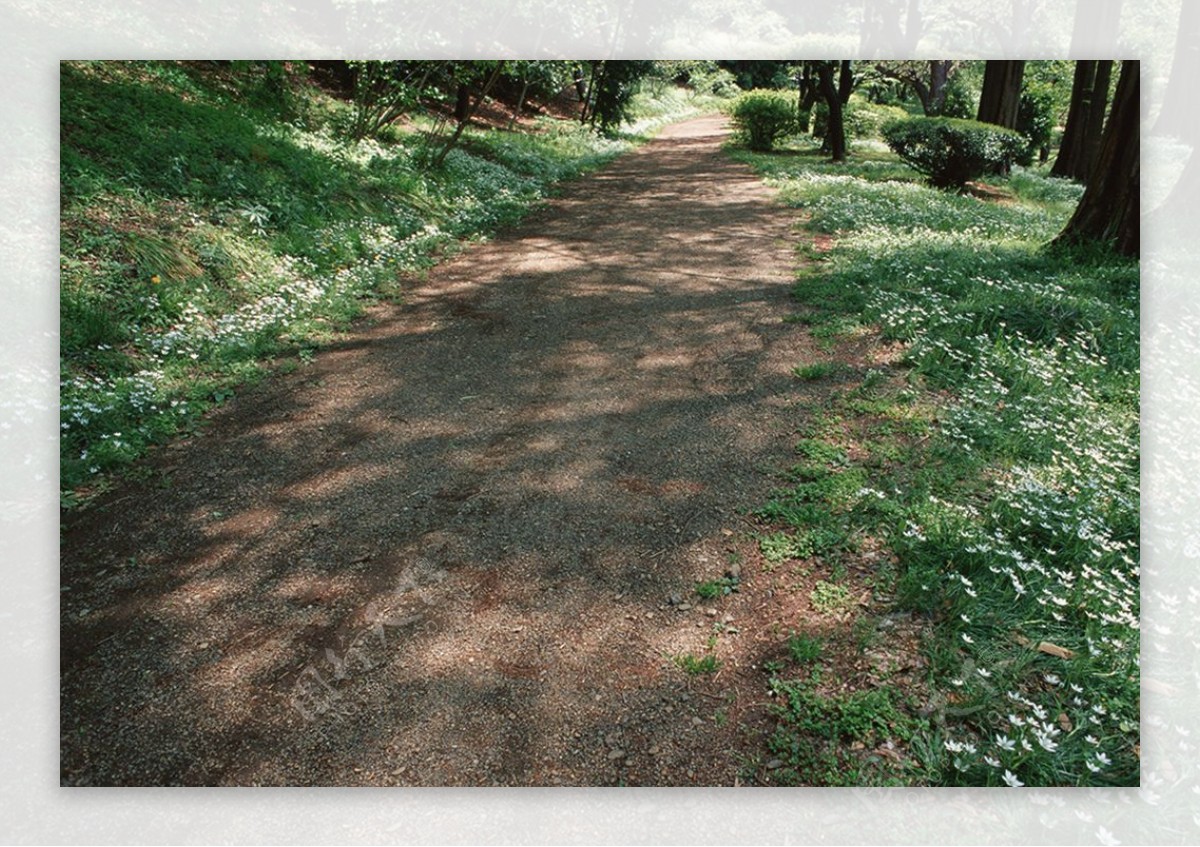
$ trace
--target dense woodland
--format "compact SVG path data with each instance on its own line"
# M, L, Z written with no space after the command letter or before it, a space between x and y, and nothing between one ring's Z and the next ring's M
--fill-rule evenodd
M756 513L764 560L782 568L820 560L833 569L824 602L839 607L838 575L876 541L890 551L875 591L929 621L924 666L937 711L890 688L831 697L819 686L819 640L791 632L786 653L763 681L780 703L768 751L773 782L794 784L1127 785L1138 781L1138 435L1139 65L1137 61L506 61L70 62L61 66L61 483L64 510L80 509L123 478L138 480L146 450L203 429L206 413L253 381L302 368L373 302L403 303L406 284L436 263L514 224L557 189L650 139L663 124L720 110L730 121L729 154L748 164L804 216L799 248L793 324L819 339L829 357L796 364L795 378L820 390L776 495ZM871 368L849 381L842 354L864 332L902 347L898 373ZM904 749L895 759L866 756L886 740Z

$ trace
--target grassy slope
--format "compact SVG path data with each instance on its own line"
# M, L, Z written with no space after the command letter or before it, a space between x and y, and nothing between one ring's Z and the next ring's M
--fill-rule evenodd
M899 778L937 784L1130 785L1138 780L1138 424L1139 392L1138 271L1136 263L1103 255L1049 255L1041 247L1060 230L1081 189L1023 170L994 186L1009 197L1000 203L936 192L888 153L861 151L847 166L831 166L806 149L785 154L744 157L779 186L786 201L807 210L810 229L835 236L831 251L810 251L795 293L803 309L794 317L824 339L832 362L863 332L904 346L901 363L849 372L815 362L797 368L798 378L824 381L830 389L798 418L800 462L761 516L790 528L786 537L770 536L771 552L790 543L809 555L839 555L881 537L891 554L878 580L890 589L898 606L929 617L931 636L925 645L932 701L897 711L905 692L887 691L839 703L817 702L804 680L774 680L788 702L772 749L801 770L801 781L828 781L830 774L814 774L813 738L844 722L907 742L920 761Z
M105 472L127 467L147 446L198 425L204 410L273 365L296 367L375 296L395 296L404 277L423 270L465 240L480 238L514 222L551 191L554 183L590 171L639 141L638 135L605 140L572 124L546 120L537 134L472 130L436 173L417 166L418 136L391 131L386 142L343 143L337 132L349 109L298 76L282 91L253 63L65 63L61 70L62 191L61 268L61 484L66 505L102 485ZM644 133L694 108L678 92L668 90L661 99L637 102L635 131Z

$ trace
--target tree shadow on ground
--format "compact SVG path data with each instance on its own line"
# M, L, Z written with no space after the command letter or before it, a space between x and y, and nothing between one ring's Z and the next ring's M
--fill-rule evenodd
M712 130L658 142L578 184L524 226L435 270L402 307L379 306L347 342L330 347L313 365L254 388L215 414L207 431L149 458L151 483L124 485L66 522L62 546L62 781L67 784L729 784L740 763L707 717L723 696L686 697L691 682L670 657L704 649L713 621L677 610L665 598L721 573L738 544L748 544L743 516L762 501L791 451L796 333L783 324L790 284L790 214L771 204L757 181L718 154ZM769 647L725 641L748 667Z

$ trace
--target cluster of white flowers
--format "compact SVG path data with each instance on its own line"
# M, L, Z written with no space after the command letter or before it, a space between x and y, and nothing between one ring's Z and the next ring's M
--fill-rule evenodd
M1116 696L1106 709L1100 689L1113 690L1108 680L1136 680L1139 638L1138 549L1139 473L1138 370L1113 367L1092 328L1102 328L1107 348L1137 351L1137 307L1082 294L1062 275L1030 273L1013 260L1027 243L1062 226L1044 211L981 206L968 230L947 228L964 220L960 205L974 200L939 196L919 186L875 182L847 175L813 174L779 180L826 230L843 229L833 270L849 283L867 284L866 314L887 336L908 342L906 360L954 391L936 415L940 433L968 451L989 455L990 494L970 506L937 499L913 507L893 543L916 557L938 562L942 587L953 602L962 667L951 681L956 696L993 702L1006 695L1011 707L943 737L955 767L989 783L1017 787L1050 774L1083 781L1110 768L1118 749L1127 750L1137 731L1136 683L1131 697ZM1011 621L997 614L999 609L1020 609L1021 628L1033 647L1043 640L1087 659L1062 665L1069 674L1017 675L996 653L997 624L1011 643ZM1025 337L1024 328L1038 329L1039 312L1084 316L1077 330L1050 339ZM1037 190L1065 196L1076 188L1038 184ZM1084 693L1088 678L1098 680L1098 690ZM1029 325L1006 318L1006 308Z
M1000 208L966 197L931 190L922 184L893 180L882 180L861 176L806 171L789 172L769 178L768 183L779 187L785 201L803 206L810 212L813 225L825 232L842 232L850 238L864 237L876 242L885 234L902 237L910 232L925 243L930 232L944 233L958 239L964 235L963 221L968 218L975 238L1004 239L1028 238L1031 233L1051 235L1055 220L1043 211L1025 206Z
M253 239L243 243L223 229L212 229L204 216L192 214L192 225L204 230L200 261L213 275L191 280L186 302L171 302L156 289L130 295L141 317L128 320L126 355L146 368L133 376L84 372L75 360L63 362L60 384L63 457L76 477L103 471L107 459L134 456L143 446L193 409L178 397L181 387L197 372L219 371L226 353L237 360L260 343L286 333L335 304L364 295L402 273L426 268L441 250L463 238L479 238L519 213L545 194L549 182L578 171L582 166L629 147L630 141L602 139L585 130L558 131L538 140L498 132L480 137L498 162L457 149L448 154L443 174L432 174L414 164L414 145L386 145L370 139L350 143L330 130L309 131L297 126L277 125L260 129L264 138L277 138L368 174L392 195L383 216L329 221L303 234L312 259L275 255ZM217 292L224 276L230 277L230 291Z

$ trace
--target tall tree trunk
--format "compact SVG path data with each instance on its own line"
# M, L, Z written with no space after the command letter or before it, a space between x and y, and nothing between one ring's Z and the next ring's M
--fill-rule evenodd
M1015 129L1017 119L1024 68L1024 61L1000 60L987 60L986 65L977 120Z
M801 113L811 110L820 95L819 84L813 77L813 62L805 62L800 82L798 109Z
M573 84L576 91L578 100L582 103L586 103L587 93L584 74L582 68L579 64L575 64L572 69Z
M1085 131L1079 180L1085 183L1089 180L1094 170L1099 155L1108 103L1108 95L1113 64L1112 60L1096 61L1096 71Z
M1086 183L1094 169L1099 153L1107 104L1112 61L1079 60L1076 64L1071 101L1059 153L1051 172L1055 176L1069 178Z
M593 68L591 79L589 83L589 94L587 107L588 126L594 127L597 119L596 108L596 103L607 74L608 66L607 61L599 61Z
M927 101L922 103L926 116L936 116L941 114L945 99L951 72L956 62L949 60L930 60L930 83L927 94Z
M469 114L470 104L470 88L466 83L461 82L457 84L456 95L456 102L454 112L455 120L460 123L464 122Z
M846 147L842 101L833 80L834 62L822 61L817 64L818 83L828 111L828 116L825 140L833 161L840 162L845 161Z
M838 86L838 98L843 106L847 103L854 86L853 75L850 60L843 60L840 66Z
M1138 256L1140 244L1140 210L1139 197L1140 175L1140 102L1139 61L1126 59L1122 64L1111 113L1103 134L1097 167L1071 219L1053 243L1057 245L1077 244L1092 241L1111 243L1116 251L1123 255Z
M530 80L526 77L522 79L522 88L516 106L508 123L508 129L512 130L522 111L530 85Z
M596 78L599 67L603 65L603 60L594 60L589 63L589 71L586 88L581 88L581 79L577 77L576 84L577 91L582 91L581 97L583 105L580 118L580 124L586 124L591 117L593 94L595 90Z
M1077 60L1075 66L1071 97L1066 121L1058 155L1050 175L1068 178L1075 178L1082 156L1084 129L1090 109L1090 100L1094 86L1096 62L1089 60Z

